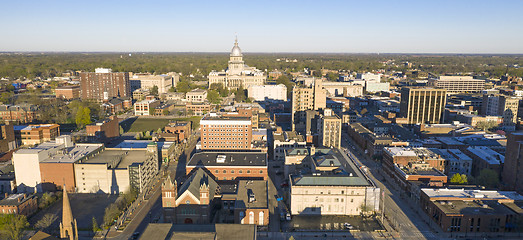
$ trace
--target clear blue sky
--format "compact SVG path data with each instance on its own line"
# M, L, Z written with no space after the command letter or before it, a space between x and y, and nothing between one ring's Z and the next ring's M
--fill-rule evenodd
M0 2L0 51L121 51L125 52L148 51L173 52L230 52L236 32L243 52L309 52L388 53L523 53L523 1L437 0L397 1L393 0L373 1L245 1L114 1L110 0L102 1L29 0L15 1L4 0Z

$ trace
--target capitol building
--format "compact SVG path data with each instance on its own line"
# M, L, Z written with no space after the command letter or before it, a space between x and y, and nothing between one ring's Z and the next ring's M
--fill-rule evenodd
M245 64L243 60L243 56L240 48L236 39L230 55L230 59L228 63L228 68L224 71L219 72L214 70L210 72L208 77L209 81L209 87L214 83L221 83L225 87L229 89L236 89L242 86L245 90L251 86L264 85L266 79L266 75L264 71L259 70L254 67L250 67Z

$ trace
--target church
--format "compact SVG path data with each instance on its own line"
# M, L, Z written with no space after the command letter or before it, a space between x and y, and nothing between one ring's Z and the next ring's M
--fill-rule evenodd
M228 68L224 71L211 71L208 77L209 81L209 88L214 83L220 83L226 88L230 90L237 89L241 86L246 90L249 86L260 85L264 85L266 78L266 73L253 67L250 67L245 64L243 60L243 56L240 48L236 39L230 55L230 59L228 63Z

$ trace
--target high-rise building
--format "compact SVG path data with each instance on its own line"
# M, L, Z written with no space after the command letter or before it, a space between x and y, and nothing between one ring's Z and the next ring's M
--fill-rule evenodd
M334 113L333 113L331 109L325 109L323 115L319 115L318 128L319 144L324 147L330 147L339 148L341 145L341 119Z
M462 93L469 92L467 93L476 92L480 92L484 90L485 80L479 79L475 79L471 76L441 76L435 83L435 87L446 89L448 93Z
M301 132L305 131L306 125L306 110L318 110L326 108L326 98L327 92L323 86L321 79L315 79L310 85L300 86L294 86L292 94L292 110L293 130Z
M83 99L92 99L100 101L109 100L115 97L128 98L132 97L130 88L129 73L127 72L117 72L113 73L111 69L98 68L93 72L88 72L80 73L81 97Z
M514 131L517 122L517 118L519 106L519 102L521 98L502 95L483 95L482 114L488 116L502 116L503 120L502 126L504 130L509 131Z
M247 90L250 86L257 85L263 85L266 79L266 75L264 71L259 70L254 67L247 66L243 60L243 56L240 47L239 49L237 38L231 51L230 60L228 64L228 68L224 71L219 72L214 70L210 72L208 77L209 81L209 88L214 84L222 84L223 87L230 89L236 89L240 87L240 86Z
M440 123L445 108L446 100L446 89L426 88L420 88L404 87L401 91L400 113L402 117L407 119L407 124L422 124L426 123L433 124Z
M506 150L503 168L502 175L502 181L504 186L509 190L514 190L523 195L523 175L520 173L523 172L523 133L512 133L507 136L507 141Z
M202 150L247 150L251 149L252 133L252 123L250 117L238 117L220 116L214 113L211 113L200 120L201 138L201 146Z

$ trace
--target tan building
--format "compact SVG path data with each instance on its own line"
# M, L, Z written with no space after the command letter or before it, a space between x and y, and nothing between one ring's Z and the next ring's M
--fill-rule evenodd
M186 114L190 116L202 116L210 112L211 110L211 105L207 103L187 103L185 106Z
M323 147L327 147L340 148L341 144L341 134L342 130L341 125L341 119L337 115L333 113L331 109L325 109L324 114L319 116L318 126L318 130L319 142Z
M308 157L310 161L317 162L320 166L315 170L311 169L312 174L292 175L290 179L290 215L360 215L363 209L371 209L368 211L378 211L380 200L380 189L372 185L360 170L355 166L353 162L347 159L340 153L338 149L315 149L317 150ZM325 163L329 171L321 171ZM336 170L330 170L331 165L337 165ZM342 162L346 162L346 168Z
M79 99L80 97L80 87L78 86L63 86L55 88L55 92L56 98L69 99Z
M98 68L93 72L84 72L80 73L81 98L84 99L92 99L100 101L107 100L117 97L126 98L130 98L131 94L129 78L129 73L125 72L121 72L113 73L111 69Z
M259 70L254 67L250 67L245 64L243 60L243 56L240 47L239 49L237 38L231 52L227 70L218 72L214 70L210 72L208 77L209 81L209 88L214 84L222 84L224 88L233 89L238 89L241 85L244 89L248 89L250 86L257 85L264 85L267 77L264 71Z
M435 81L435 86L439 88L446 89L448 93L465 93L480 92L484 90L485 80L479 79L474 79L473 76L440 76L438 80Z
M256 101L276 100L287 101L287 88L286 86L282 84L277 84L279 85L254 85L249 87L248 90L248 98L252 98Z
M207 91L202 89L194 89L189 92L186 93L186 100L187 102L196 103L202 103L207 101Z
M304 131L306 128L306 110L318 110L326 108L326 97L327 91L323 88L321 79L314 79L311 84L302 86L294 86L292 94L292 109L293 118L293 131Z
M165 126L164 131L167 133L177 134L177 141L180 142L190 137L192 130L192 122L190 121L174 121L176 122L172 122Z
M146 73L140 73L134 74L130 77L130 85L133 92L138 89L145 89L149 90L156 86L158 87L158 94L164 94L168 92L171 87L175 87L177 82L179 82L179 74L175 73L158 75L154 75Z
M483 115L490 116L502 116L503 120L502 126L504 130L509 131L514 131L516 127L518 111L519 107L520 97L514 97L502 95L483 95L482 111Z
M286 150L295 148L300 147L305 147L307 144L304 136L292 131L273 131L273 159L277 161L281 161L286 160Z
M427 123L431 124L440 123L443 117L446 101L446 89L424 88L418 88L404 87L401 91L400 113L402 118L406 118L408 124L420 124Z
M249 117L226 117L211 113L200 120L201 142L202 150L210 149L237 150L246 150L251 149L252 133L252 123Z
M147 116L154 115L155 112L155 108L158 107L161 103L160 101L153 99L151 100L145 100L138 102L137 101L134 105L134 111L136 116Z
M16 137L20 140L23 145L34 145L53 140L60 135L59 124L42 124L40 125L19 125L14 127L15 138Z

